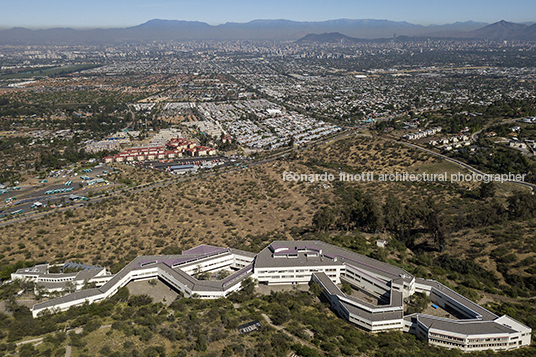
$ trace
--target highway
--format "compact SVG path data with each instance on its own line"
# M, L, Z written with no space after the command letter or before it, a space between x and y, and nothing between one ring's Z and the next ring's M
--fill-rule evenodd
M196 175L192 175L175 178L175 177L166 180L131 188L121 188L108 192L112 197L123 194L123 192L137 193L181 182L187 181L201 177L209 177L231 173L239 171L249 167L254 167L278 160L294 151L306 151L316 147L316 146L350 136L374 137L371 135L367 135L356 133L356 129L351 129L327 138L318 140L310 143L305 146L290 148L280 151L260 160L243 162L238 166L228 166L224 171L202 171ZM69 209L74 209L83 207L89 203L78 201L76 203L50 211L43 211L26 213L19 216L4 218L0 223L0 227L10 224L43 217L54 212L62 212ZM443 159L478 175L485 175L487 174L463 162L422 147L414 144L390 138L381 137L382 139L392 141L411 148L422 151ZM531 189L532 193L535 193L536 185L528 182L511 180L504 181L515 184ZM112 198L102 195L91 198L90 202L95 203Z
M83 176L65 175L60 178L47 179L55 182L48 185L40 184L36 186L23 186L20 191L14 190L0 196L3 200L0 203L0 215L6 214L10 216L11 212L22 210L25 214L33 211L32 206L33 202L39 202L45 205L56 205L65 202L70 202L69 197L72 193L77 196L87 196L88 193L102 187L105 183L99 183L81 188L86 183L79 177ZM99 177L107 170L111 172L112 168L103 165L93 168L92 172L87 174L94 176ZM73 189L68 192L57 193L53 194L47 194L45 192L60 189ZM14 197L16 197L11 206L4 202L5 198ZM66 186L65 181L71 181L71 185Z

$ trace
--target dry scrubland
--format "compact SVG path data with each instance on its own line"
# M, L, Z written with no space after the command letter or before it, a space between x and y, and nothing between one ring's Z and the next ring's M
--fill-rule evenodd
M294 239L298 231L304 232L311 226L312 218L318 208L338 202L335 192L340 171L351 173L369 172L380 173L408 172L451 173L460 171L457 167L431 156L382 139L353 137L294 154L282 160L228 174L198 178L137 193L126 192L82 209L49 215L43 219L10 225L0 230L0 251L3 264L12 264L20 260L59 262L74 260L111 267L115 272L135 256L145 254L175 254L199 244L212 244L258 251L272 239ZM475 260L485 268L495 270L496 264L493 258L507 249L517 251L512 267L521 275L527 275L526 266L518 262L535 260L529 244L522 239L511 242L500 237L510 234L531 239L532 222L520 222L507 227L490 227L483 229L465 229L449 234L446 251L461 258ZM429 197L444 209L446 222L457 221L460 207L478 208L479 201L468 207L464 195L477 189L478 184L375 182L346 183L372 195L381 207L388 196L398 196L403 203L418 203ZM119 174L110 178L116 182L135 185L152 183L170 178L167 174L123 165ZM303 182L283 182L282 175L284 171L300 173L334 173L336 180L328 184ZM390 252L388 257L405 263L413 254L410 250L398 249ZM430 252L425 261L440 253L428 246L430 240L425 234L417 237L416 244L422 243ZM511 193L512 186L498 186L497 194L498 198ZM368 239L378 235L367 234Z
M500 314L506 313L534 326L534 310L528 297L512 299L513 277L499 273L506 270L525 278L536 266L536 236L533 232L534 220L516 221L477 228L465 228L467 212L478 211L484 201L473 194L478 191L478 184L425 183L333 183L283 182L282 172L311 173L331 173L372 171L376 173L413 172L459 172L457 167L433 157L381 139L353 137L290 155L285 159L227 174L198 178L136 193L128 191L82 209L50 215L43 219L8 226L0 230L0 249L4 266L20 260L60 262L73 260L108 266L115 272L131 259L140 254L176 253L202 243L228 246L256 251L262 248L272 239L314 238L340 245L405 268L416 275L438 279L477 301L491 303L490 307ZM443 351L416 340L414 336L400 333L370 334L342 321L311 293L295 291L257 296L250 286L228 299L213 300L183 299L152 304L151 299L143 295L128 298L128 292L122 290L108 301L79 308L34 321L28 311L14 310L14 320L4 327L1 349L14 350L15 346L4 344L20 340L21 336L41 336L65 327L83 327L83 333L47 335L42 345L20 349L21 355L63 356L67 341L73 346L73 356L247 356L251 355L282 356L292 350L303 356L378 355L406 356L438 354ZM387 233L350 231L317 232L312 222L316 212L343 201L350 185L375 198L379 207L395 195L407 207L420 206L427 200L433 201L442 212L441 218L449 228L444 250L440 251L425 231L418 227L411 249ZM167 174L121 165L121 171L113 179L126 185L143 185L170 179ZM252 320L262 321L263 330L246 336L237 334L236 326ZM512 185L500 185L494 199L505 205L504 198L512 193ZM374 242L378 237L392 239L387 249L376 248ZM422 303L417 297L407 305L416 312ZM270 326L265 316L278 326L277 330ZM461 356L463 352L449 351L454 356ZM148 291L154 288L146 281Z
M126 193L72 212L52 214L43 219L11 225L1 230L0 250L5 264L23 260L54 261L78 260L101 265L112 265L120 261L126 261L141 254L176 253L199 244L215 244L254 250L264 246L263 240L274 238L291 240L290 229L295 226L306 227L311 224L312 215L322 205L334 199L332 190L338 179L328 186L318 183L302 183L282 182L282 172L289 171L300 173L321 173L325 170L336 175L341 171L356 173L363 171L384 172L428 172L459 171L456 167L428 155L383 140L359 138L340 140L330 145L325 145L284 160L219 176L203 177L138 193ZM405 201L430 194L447 203L460 198L450 183L442 184L380 183L382 182L352 183L377 196L380 202L393 193ZM121 165L122 172L111 179L121 183L146 184L169 178L168 174Z

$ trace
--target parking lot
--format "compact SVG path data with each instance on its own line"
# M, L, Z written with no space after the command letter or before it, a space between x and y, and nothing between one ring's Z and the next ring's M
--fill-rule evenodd
M114 170L108 166L100 165L79 174L69 170L54 171L47 179L42 179L35 185L21 185L19 190L11 190L7 193L0 195L0 216L12 216L18 213L27 213L38 209L53 208L60 207L71 204L73 200L69 199L74 195L80 197L87 197L89 192L96 192L110 186L112 183L106 183L106 175ZM42 203L41 207L34 207L36 202ZM10 198L13 198L9 203L5 200ZM86 178L82 180L82 175ZM92 182L93 184L87 185Z
M209 168L214 167L223 167L227 166L231 163L228 158L221 156L211 157L202 158L198 157L192 158L184 158L172 160L148 161L141 162L136 164L137 166L165 171L173 166L186 165L193 165L201 167Z

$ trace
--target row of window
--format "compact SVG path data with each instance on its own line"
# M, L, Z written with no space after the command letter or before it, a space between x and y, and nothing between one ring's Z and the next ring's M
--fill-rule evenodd
M298 258L298 254L288 254L284 255L280 254L274 254L273 253L272 258L278 259L276 258L293 258L297 259Z
M367 325L370 328L368 329L372 329L372 324L366 320L356 317L350 316L350 322Z
M393 326L398 326L402 325L402 322L393 322L391 323L375 324L374 327Z
M381 286L367 279L368 278L361 277L362 280L380 289L385 290L385 286Z
M304 278L308 278L311 276L307 275L289 275L275 276L271 276L267 275L269 276L260 276L257 278L262 279L287 279L298 278L296 279ZM328 277L336 279L338 275L334 274L327 274Z
M271 276L267 275L269 276L258 276L259 279L287 279L294 278L298 279L305 278L310 278L310 276L306 275L291 275L275 276Z
M480 342L484 342L501 341L506 341L510 338L508 337L502 337L500 338L481 338L469 339L470 344L471 343ZM517 336L513 338L511 339L514 339L518 338Z
M173 265L172 268L175 268L179 266L188 264L193 262L196 261L208 258L207 256L201 256L199 257L193 258L183 262L178 263ZM228 251L221 251L223 252L216 253L210 256L211 257L213 257L224 254L228 254Z
M70 278L43 278L39 279L39 282L58 282L73 281L74 279L74 277Z
M493 343L491 344L479 344L469 345L468 348L481 348L498 347L505 347L509 344L505 343Z
M434 333L429 333L430 336L432 336L440 338L452 340L464 342L466 340L463 338L457 337L440 334Z
M142 276L151 275L155 274L155 271L146 271L136 274L132 275L135 277L136 276Z
M343 274L341 275L356 282L360 283L360 276L357 275L347 271L346 274ZM352 275L349 275L350 274Z
M292 273L297 272L295 273L316 272L334 272L338 270L336 269L287 269L285 270L259 270L258 274L277 274Z
M464 344L452 342L441 340L433 339L429 339L429 342L438 344L447 345L455 346L459 347L463 347L464 345Z
M487 344L476 344L468 345L467 348L481 348L500 347L505 347L509 344L505 343L489 343ZM455 347L463 348L464 346L463 344L452 342L441 340L433 339L429 339L429 342L444 345L457 346Z
M360 275L348 269L347 268L345 272L342 272L346 274L348 275L348 274L353 276L357 276L359 277Z
M227 259L227 260L212 262L213 263L204 264L188 269L193 271L195 270L199 267L203 270L208 268L209 267L217 265L231 265L232 263L232 259ZM184 269L185 271L187 270L185 269ZM210 270L209 268L208 270Z

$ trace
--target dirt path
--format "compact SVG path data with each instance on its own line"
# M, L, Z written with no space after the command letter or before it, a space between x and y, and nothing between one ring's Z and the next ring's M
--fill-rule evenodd
M19 346L25 344L32 343L36 343L36 345L42 342L43 338L38 338L34 339L25 341L18 342L17 341L16 346Z

